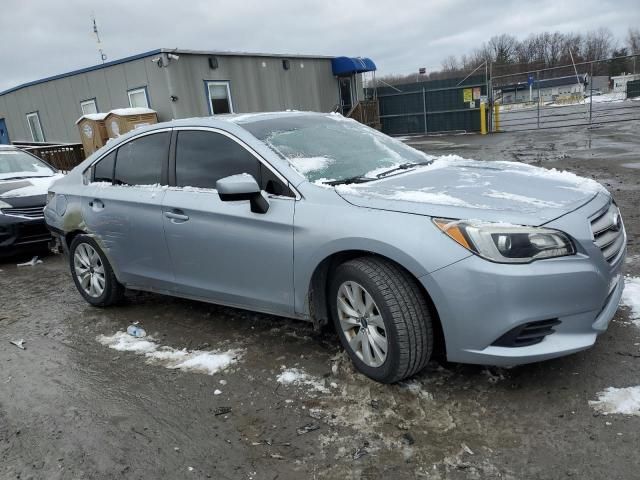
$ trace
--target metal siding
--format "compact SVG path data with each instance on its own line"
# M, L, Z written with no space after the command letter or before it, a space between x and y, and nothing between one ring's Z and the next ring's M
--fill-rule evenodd
M90 69L71 75L63 76L25 86L0 96L0 105L13 141L32 140L25 117L28 112L38 111L46 140L56 142L80 141L75 121L81 116L80 101L95 97L100 112L129 106L127 91L134 88L147 87L151 107L158 112L159 120L209 115L204 80L229 81L233 105L235 113L293 109L317 111L330 111L337 103L338 89L337 82L331 71L331 58L217 55L220 67L212 71L208 64L208 54L179 53L179 60L170 62L167 68L159 68L151 61L152 57L139 58L101 68ZM290 70L283 70L281 61L286 58L290 61ZM177 102L171 102L170 95L178 96Z

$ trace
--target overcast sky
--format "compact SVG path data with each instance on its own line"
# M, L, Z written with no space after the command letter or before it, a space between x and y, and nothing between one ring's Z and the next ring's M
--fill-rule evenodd
M380 74L412 72L423 66L430 71L438 69L445 56L466 53L496 34L509 33L521 38L539 31L581 32L606 26L622 41L629 26L640 27L640 0L538 0L534 2L486 0L482 2L450 0L350 0L271 0L255 1L233 0L222 1L190 0L0 0L0 91L28 81L96 64L99 60L96 41L91 29L91 15L95 14L106 54L110 60L158 48L186 48L190 49L359 56L367 56L375 60Z

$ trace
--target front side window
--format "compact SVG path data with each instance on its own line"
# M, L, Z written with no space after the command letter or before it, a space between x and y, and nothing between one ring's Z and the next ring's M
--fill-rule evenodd
M212 115L219 114L233 113L233 107L231 99L230 88L228 82L207 82L207 88L210 112Z
M34 112L26 115L33 142L44 142L45 140L44 134L42 128L40 121L38 112Z
M93 169L93 182L107 182L111 183L113 181L113 177L116 155L116 149L104 157L98 162L94 165Z
M82 114L85 115L98 113L96 100L95 99L92 99L81 102L81 106Z
M157 185L161 183L163 166L168 158L171 132L162 132L144 136L133 140L120 147L117 153L114 180L115 185Z
M141 88L128 91L128 95L130 107L135 108L149 108L149 103L146 88Z
M250 152L233 140L218 133L203 131L179 131L176 149L176 185L182 187L188 186L215 189L217 180L232 175L244 173L251 174L260 184L261 180L259 161Z

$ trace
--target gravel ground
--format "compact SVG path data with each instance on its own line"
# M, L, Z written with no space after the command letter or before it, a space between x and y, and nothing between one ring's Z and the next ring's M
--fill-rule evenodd
M16 268L17 258L0 262L0 479L183 479L418 478L441 479L606 478L611 480L638 478L640 416L599 415L589 404L604 388L640 385L640 328L630 322L629 312L621 307L609 329L591 350L561 359L507 370L434 361L413 380L393 386L377 384L354 372L332 331L315 334L307 323L157 295L130 293L124 306L102 310L89 307L75 291L64 256L49 255L37 266ZM564 169L595 178L609 186L622 210L630 240L627 274L640 276L640 139L638 122L590 130L556 130L487 136L411 137L407 142L430 153L455 153L468 158L510 160ZM110 349L95 340L100 335L112 335L137 320L159 344L177 348L239 351L236 363L211 376L147 363L142 355ZM290 367L306 372L305 384L280 384L276 378ZM26 351L9 344L9 340L25 339Z

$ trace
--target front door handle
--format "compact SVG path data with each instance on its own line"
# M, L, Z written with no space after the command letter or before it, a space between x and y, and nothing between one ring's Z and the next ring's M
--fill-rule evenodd
M184 222L189 220L189 216L175 211L168 211L164 212L165 217L166 217L170 219L175 223L180 222Z

